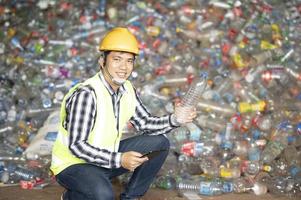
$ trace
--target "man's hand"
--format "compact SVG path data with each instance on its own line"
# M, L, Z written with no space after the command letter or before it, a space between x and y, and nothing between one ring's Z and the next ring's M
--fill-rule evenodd
M138 152L132 151L128 151L130 152L126 152L122 153L121 160L121 166L124 168L130 170L128 171L133 171L142 164L148 160L148 158L147 157L141 158L142 154Z
M194 107L183 107L181 103L177 103L175 106L175 112L174 112L176 120L178 123L183 124L189 123L193 121L193 120L197 115L196 108Z

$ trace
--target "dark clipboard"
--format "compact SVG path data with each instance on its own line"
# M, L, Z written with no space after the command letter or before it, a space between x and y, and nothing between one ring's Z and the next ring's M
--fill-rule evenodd
M161 153L166 151L168 151L164 149L162 150L157 150L148 152L142 155L141 158L148 157L149 160L157 156Z

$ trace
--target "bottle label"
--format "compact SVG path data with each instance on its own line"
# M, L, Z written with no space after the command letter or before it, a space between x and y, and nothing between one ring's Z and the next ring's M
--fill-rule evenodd
M251 161L256 161L260 160L261 151L257 148L252 148L254 149L250 149L248 155L248 159Z
M281 153L284 148L284 146L281 142L277 141L273 141L271 142L270 142L268 146L271 151L272 152L278 155Z
M196 143L195 148L195 154L198 155L204 151L204 143Z
M267 146L264 150L262 154L262 158L265 163L268 163L275 159L282 151L284 149L284 145L282 144L278 141L273 141L269 142Z
M213 195L213 193L211 187L211 182L206 182L202 181L200 184L200 194L205 195Z
M233 142L229 140L224 141L221 145L221 148L226 149L232 149L233 147Z
M58 132L48 132L45 137L45 140L50 141L55 141L57 137Z
M228 193L233 192L234 188L233 183L229 182L224 182L223 187L223 191L224 193Z
M220 176L224 178L231 178L232 176L231 170L226 168L221 168L220 171Z
M294 166L289 170L291 175L292 177L293 175L293 177L297 175L297 174L301 172L301 167Z
M194 156L195 152L195 142L187 142L183 144L181 148L181 153L182 153L188 156Z
M251 105L249 103L245 102L240 102L238 106L238 109L240 113L242 113L251 112L252 110Z
M251 104L251 110L254 111L263 111L265 109L266 105L267 104L263 101L258 101L257 103L253 104Z
M201 130L198 126L193 123L189 123L186 125L190 132L190 139L194 141L196 141L200 139L201 131Z

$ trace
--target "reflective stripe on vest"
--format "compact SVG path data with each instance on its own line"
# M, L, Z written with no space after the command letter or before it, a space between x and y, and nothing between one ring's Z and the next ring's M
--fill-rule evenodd
M106 149L110 151L118 151L120 139L122 136L122 131L129 120L134 114L136 106L136 99L133 87L128 80L124 85L126 90L120 100L119 123L120 130L117 130L117 124L114 114L111 95L103 84L97 73L95 76L73 87L64 98L61 107L60 124L58 136L54 144L52 152L52 157L51 170L56 175L67 167L79 163L84 163L85 161L73 155L70 151L68 141L69 134L63 126L66 116L66 101L71 94L79 87L89 85L94 89L96 97L96 117L93 128L88 137L88 143L100 149Z

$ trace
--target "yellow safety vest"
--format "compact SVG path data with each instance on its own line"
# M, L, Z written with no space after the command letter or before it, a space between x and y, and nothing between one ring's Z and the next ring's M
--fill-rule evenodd
M102 149L106 149L114 152L118 151L120 139L122 136L122 131L127 124L128 120L133 116L136 108L136 99L134 90L132 84L127 80L124 85L126 91L120 99L119 128L117 131L117 122L114 114L111 95L100 79L98 73L95 76L82 83L78 84L72 88L70 90L64 98L61 106L60 117L60 125L58 135L53 147L52 154L51 171L56 175L66 168L72 165L87 162L72 154L68 147L69 145L69 132L64 128L63 123L66 117L66 101L71 94L78 88L82 86L89 85L94 89L96 97L96 117L93 128L89 134L87 142L93 146Z

